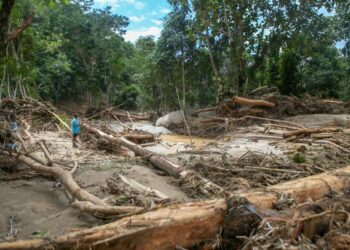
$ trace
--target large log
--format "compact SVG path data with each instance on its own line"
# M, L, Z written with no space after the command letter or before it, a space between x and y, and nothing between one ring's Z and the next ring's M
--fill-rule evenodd
M275 106L275 104L264 100L255 100L236 96L232 98L232 101L237 104L244 105L260 107L274 108Z
M85 127L89 131L102 138L106 139L112 143L116 143L129 149L137 155L141 156L149 160L152 164L161 169L170 175L179 178L185 178L191 175L196 174L196 176L200 181L201 189L204 193L208 194L213 191L218 192L222 192L223 190L222 188L214 183L203 177L193 172L185 170L183 166L174 163L165 157L161 156L146 149L141 146L134 143L130 141L123 137L116 137L109 134L104 133L104 132L92 127L85 123L84 122L81 126Z
M257 214L250 208L241 210L246 206L241 204L239 197L245 197L260 210L271 208L278 195L272 192L289 193L299 202L303 202L310 198L315 200L323 197L333 191L339 191L350 187L348 177L342 178L341 175L348 176L350 172L350 166L331 173L317 175L273 186L266 190L259 192L252 192L240 193L238 197L229 200L223 199L183 204L179 204L138 215L131 216L105 225L68 234L61 237L50 239L22 241L7 243L0 243L0 250L7 249L111 249L173 249L177 246L188 247L203 241L215 238L220 229L224 229L223 235L230 237L251 231L252 214ZM314 227L325 224L325 220L319 220ZM332 217L332 213L326 213L328 222ZM284 212L284 218L292 217ZM271 212L267 211L266 216L271 217ZM343 220L348 217L344 213Z

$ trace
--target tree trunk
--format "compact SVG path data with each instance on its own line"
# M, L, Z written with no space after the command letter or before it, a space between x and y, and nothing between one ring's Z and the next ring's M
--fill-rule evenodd
M219 79L219 75L214 59L210 43L209 36L209 32L207 27L206 32L205 39L207 44L209 57L212 69L214 74L215 80L216 83Z
M22 24L15 29L9 32L7 32L5 40L6 43L10 41L15 39L20 36L20 34L24 31L29 27L31 26L34 16L35 15L31 15L23 21Z
M186 113L186 90L185 73L185 66L184 49L183 35L184 36L182 33L181 44L181 63L182 81L182 108L184 113Z

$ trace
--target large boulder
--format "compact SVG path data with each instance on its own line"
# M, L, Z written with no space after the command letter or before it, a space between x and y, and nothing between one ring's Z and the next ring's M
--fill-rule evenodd
M350 128L350 117L346 116L338 116L334 118L334 125L345 128Z
M168 114L159 118L156 122L156 126L159 127L157 126L169 127L173 124L178 125L183 123L183 117L182 112L180 109L179 111L175 111Z

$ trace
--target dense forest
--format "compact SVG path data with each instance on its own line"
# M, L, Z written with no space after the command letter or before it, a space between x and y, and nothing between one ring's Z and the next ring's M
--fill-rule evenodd
M312 0L308 1L220 0L169 0L173 10L165 17L163 30L159 39L152 37L141 37L133 44L122 39L128 25L128 18L111 12L111 8L94 9L92 0L55 1L51 0L2 0L0 14L0 97L33 97L57 103L69 101L91 105L114 105L124 109L165 110L178 109L180 101L184 107L206 107L227 96L242 95L250 90L263 85L276 86L282 94L297 95L310 94L325 98L350 98L350 2L344 1Z

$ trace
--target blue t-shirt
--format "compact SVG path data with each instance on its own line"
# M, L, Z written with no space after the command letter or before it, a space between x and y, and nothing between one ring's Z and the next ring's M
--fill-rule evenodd
M74 118L73 119L71 123L71 128L72 134L79 134L80 132L80 127L78 119Z

